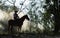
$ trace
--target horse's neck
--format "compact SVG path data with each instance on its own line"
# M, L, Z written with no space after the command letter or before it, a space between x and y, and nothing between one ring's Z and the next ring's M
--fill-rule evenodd
M21 21L24 21L25 19L25 17L20 18Z
M26 15L20 18L23 22L25 19L29 20L28 16Z
M26 15L25 19L29 20L28 16Z

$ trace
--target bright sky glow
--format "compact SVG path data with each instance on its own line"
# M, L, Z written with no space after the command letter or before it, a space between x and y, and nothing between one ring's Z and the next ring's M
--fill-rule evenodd
M27 8L31 8L31 7L30 3L33 1L25 0L27 1L23 0L17 0L19 1L16 0L15 6L19 8L21 8L20 2L21 3L25 1L24 6L23 4L23 8L25 8L23 11L23 12L27 14L28 11L30 11L26 9L27 6ZM40 8L37 10L41 10L39 11L44 12L44 9L42 8L43 4L44 3L40 2L44 0L38 1L40 0L36 0L34 1L38 4L33 8L33 10L37 9L35 8L39 6ZM1 12L0 15L0 19L4 18L4 16ZM14 5L12 4L8 2L7 1L5 5ZM40 24L38 24L38 26L39 28L44 29L42 25L41 27ZM20 17L24 15L25 14L20 14L17 16L21 16ZM25 25L27 25L26 22ZM10 1L12 0L8 0ZM24 25L23 27L25 27ZM12 14L11 15L12 17ZM0 27L1 27L1 26L0 25ZM40 27L39 27L39 26L40 26Z
M30 4L32 1L29 0L26 0L26 1L25 0L18 0L18 1L16 0L15 6L22 9L22 8L27 8L30 9L31 7ZM37 6L42 7L44 3L42 1L44 1L44 0L35 0L36 3L37 3L36 8ZM30 10L24 9L23 12L27 13ZM6 5L13 5L13 4L11 4L12 3L6 2ZM23 3L24 2L24 5L22 6L22 8L21 7L20 3ZM42 12L44 12L44 9L43 8L40 9ZM8 0L11 1L11 0ZM25 2L24 1L25 1Z
M4 17L3 13L0 13L0 20L4 18Z

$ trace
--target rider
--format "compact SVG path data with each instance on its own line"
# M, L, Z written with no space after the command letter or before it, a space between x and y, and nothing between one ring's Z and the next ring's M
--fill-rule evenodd
M19 11L15 11L14 16L14 20L19 19L19 17L17 13Z

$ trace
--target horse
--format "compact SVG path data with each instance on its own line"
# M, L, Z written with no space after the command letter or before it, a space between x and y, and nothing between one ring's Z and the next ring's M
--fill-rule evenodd
M8 23L8 31L12 32L13 26L19 26L19 27L21 31L21 28L25 19L29 20L28 16L26 15L24 15L24 16L18 19L14 20L9 20Z

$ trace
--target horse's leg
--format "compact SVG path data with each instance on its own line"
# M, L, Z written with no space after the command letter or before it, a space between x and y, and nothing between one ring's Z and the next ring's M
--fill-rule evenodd
M17 25L17 31L19 31L19 27Z
M18 25L17 30L17 32L20 32L20 27Z
M19 33L21 29L19 28L21 27L18 27L18 31Z
M20 32L20 27L19 28L18 26L17 31Z
M13 31L13 24L10 29L11 31L11 33L13 33L12 29Z
M22 24L21 26L19 26L20 31L21 33Z
M10 31L10 24L8 24L8 34Z

